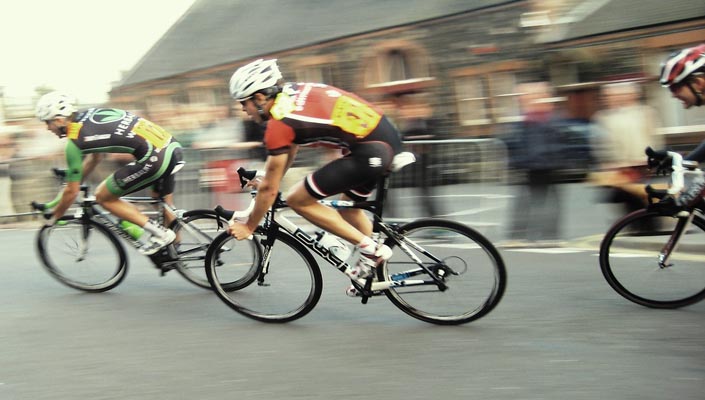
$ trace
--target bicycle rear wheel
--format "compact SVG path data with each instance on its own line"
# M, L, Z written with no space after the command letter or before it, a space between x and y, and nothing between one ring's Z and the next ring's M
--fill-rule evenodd
M120 284L127 274L127 262L125 250L119 242L117 237L104 226L94 221L85 219L67 219L53 226L45 226L39 232L37 238L37 249L44 268L56 279L63 284L76 289L88 292L101 292L109 290Z
M412 317L431 323L445 325L455 325L467 323L482 317L495 308L504 294L507 279L504 262L495 247L478 232L462 224L451 221L435 219L423 219L414 221L399 228L398 232L402 234L408 250L421 260L425 266L432 268L448 266L454 273L447 273L443 279L448 288L442 292L436 284L417 286L393 286L386 291L386 295L393 304ZM408 279L431 281L431 276L425 273L408 278L408 271L419 270L418 264L401 247L393 247L390 239L386 244L392 246L395 254L378 271L379 280L393 281L401 285ZM413 243L421 248L414 249Z
M633 302L647 307L672 309L686 306L697 302L705 298L705 221L697 215L687 227L669 261L669 267L659 267L659 253L670 239L679 218L664 216L645 210L638 210L624 217L612 226L603 239L600 250L600 264L602 272L609 285L620 295Z
M289 235L283 232L278 232L274 244L265 258L269 265L265 275L263 262L258 258L254 276L252 276L252 260L235 250L242 242L238 242L227 233L222 234L215 239L208 251L206 272L212 287L219 298L232 309L245 316L263 322L288 322L302 317L310 312L319 301L322 291L322 279L319 267L310 252ZM229 289L228 282L249 281L253 283L239 287L237 291ZM222 265L216 265L219 259Z
M169 227L178 235L174 245L180 262L176 264L176 269L185 279L199 287L210 289L211 287L206 275L205 268L206 253L209 245L218 234L228 229L228 222L220 217L212 210L201 209L188 211L179 219L174 220Z

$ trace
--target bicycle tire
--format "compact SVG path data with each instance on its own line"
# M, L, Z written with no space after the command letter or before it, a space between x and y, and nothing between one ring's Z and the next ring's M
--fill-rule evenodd
M444 278L447 289L443 292L436 285L414 286L392 286L384 292L392 303L407 314L422 321L442 325L455 325L464 324L478 319L486 315L498 305L504 293L508 281L504 261L497 250L488 239L470 227L453 221L438 219L422 219L413 221L398 228L398 233L416 243L451 267L459 275L449 275ZM418 267L415 261L400 248L395 246L390 238L385 242L394 252L393 256L377 270L379 281L396 280L401 272ZM428 266L436 264L427 256L415 250L412 252ZM430 280L430 276L424 272L423 276Z
M191 283L199 287L207 289L211 288L205 272L206 255L208 247L215 237L228 228L228 221L218 216L214 210L202 209L186 211L182 217L171 222L169 227L178 235L174 246L180 262L175 264L178 273Z
M671 266L662 269L657 262L659 253L670 237L677 218L662 216L655 212L644 209L630 213L619 220L608 230L601 242L599 260L602 273L609 285L621 296L637 304L651 308L674 309L690 305L705 299L705 228L705 220L696 215L679 241L679 245L670 257Z
M113 289L123 281L127 274L128 266L126 252L116 236L107 228L101 224L92 220L81 218L77 219L65 218L58 224L51 226L44 226L38 233L36 243L42 266L48 271L50 275L66 286L86 292L103 292ZM90 244L83 249L81 237L87 237Z
M220 251L223 246L234 248L239 243L227 233L219 235L213 242L208 251L206 272L210 283L217 296L232 309L249 318L263 322L276 323L284 323L303 317L313 309L320 299L323 283L319 266L310 252L287 233L279 231L267 257L270 263L268 272L264 277L262 273L263 263L259 262L252 284L241 287L236 291L230 289L220 281L233 282L229 274L232 269L237 269L238 264L246 268L245 275L250 274L249 261L242 262L235 251ZM214 265L216 253L223 264L218 267Z

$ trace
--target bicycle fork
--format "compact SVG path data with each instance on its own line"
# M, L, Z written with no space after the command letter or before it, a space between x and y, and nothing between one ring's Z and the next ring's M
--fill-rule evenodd
M77 243L78 247L78 253L76 258L76 262L80 262L84 260L87 253L88 247L88 240L90 233L90 226L87 224L82 224L82 233L79 242Z
M686 230L686 228L691 222L695 214L691 213L686 217L679 217L675 228L669 239L660 252L658 258L658 264L661 269L673 266L669 261L672 254L677 248L682 236Z

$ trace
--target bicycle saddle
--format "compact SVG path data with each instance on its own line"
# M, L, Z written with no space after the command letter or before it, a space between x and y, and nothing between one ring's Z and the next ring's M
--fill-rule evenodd
M410 152L402 152L394 156L391 166L391 171L395 172L412 163L416 161L414 154Z

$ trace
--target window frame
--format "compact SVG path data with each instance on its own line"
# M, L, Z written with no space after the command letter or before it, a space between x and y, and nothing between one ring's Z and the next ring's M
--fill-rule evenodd
M513 60L499 63L490 63L451 72L451 76L454 80L454 91L458 122L461 127L474 127L521 121L521 116L518 101L518 94L514 90L519 81L519 72L527 67L524 61ZM482 105L482 118L466 118L465 106L460 103L469 101L477 102ZM482 96L474 97L463 97L463 89L459 88L465 82L476 82L475 85L482 85ZM501 75L512 77L512 84L500 90L499 86L496 81L507 78L497 78ZM511 107L502 108L501 104L506 103L510 98ZM502 112L503 108L509 111Z

